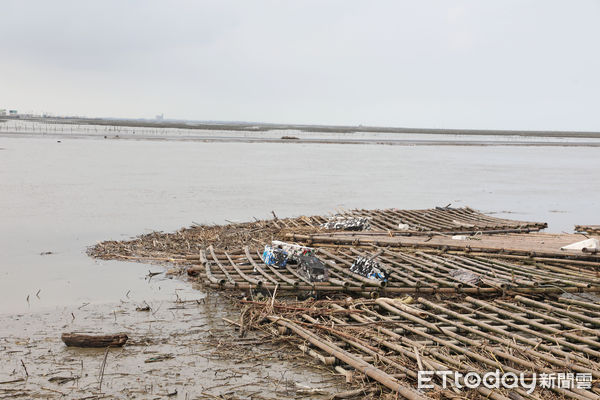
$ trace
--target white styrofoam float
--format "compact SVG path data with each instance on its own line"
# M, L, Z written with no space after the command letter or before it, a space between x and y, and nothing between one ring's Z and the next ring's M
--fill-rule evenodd
M561 247L561 250L584 250L582 249L591 250L596 250L600 249L600 244L599 240L594 238L590 238L585 240L573 243L572 244Z

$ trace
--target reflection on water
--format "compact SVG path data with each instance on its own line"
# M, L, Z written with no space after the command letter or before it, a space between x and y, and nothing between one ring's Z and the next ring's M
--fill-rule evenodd
M354 145L211 143L171 141L61 140L42 138L0 138L0 235L0 312L17 312L67 304L116 301L126 294L140 300L160 297L173 298L178 288L184 297L189 285L173 280L161 279L146 282L144 275L161 267L132 263L97 261L85 256L86 247L100 240L125 238L154 230L174 230L192 223L220 223L269 217L272 209L280 216L330 212L338 207L377 207L424 208L451 203L455 206L467 205L510 218L548 221L551 231L571 231L575 223L600 223L596 218L600 193L598 149L582 147L522 147L384 146Z

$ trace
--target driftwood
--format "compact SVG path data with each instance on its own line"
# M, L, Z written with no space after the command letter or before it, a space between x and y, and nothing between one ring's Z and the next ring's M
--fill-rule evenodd
M123 333L108 335L93 335L74 333L63 333L61 337L62 341L68 346L73 347L100 348L109 347L121 347L127 342L128 336Z

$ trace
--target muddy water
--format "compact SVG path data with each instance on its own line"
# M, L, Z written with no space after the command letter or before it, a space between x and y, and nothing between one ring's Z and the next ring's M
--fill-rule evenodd
M422 208L451 203L455 206L469 205L486 212L519 219L549 221L551 231L571 230L574 223L597 223L600 160L597 149L582 147L501 147L274 144L133 141L90 139L0 138L0 382L17 380L0 386L0 397L47 398L86 398L100 394L98 374L104 351L68 349L59 341L61 331L127 331L131 337L131 346L109 352L102 392L121 398L162 398L177 391L171 398L208 398L231 392L246 398L255 392L266 398L316 398L313 388L324 388L326 393L337 390L327 376L285 359L261 359L258 355L278 349L276 342L264 348L250 341L247 347L233 347L235 335L220 319L232 312L215 296L207 304L204 293L184 282L159 275L146 280L147 271L162 271L160 266L93 260L85 255L86 247L100 240L126 238L153 230L171 231L192 223L219 223L269 217L272 209L280 216L325 213L339 207L387 207ZM134 309L145 302L153 307L148 314ZM148 364L147 359L167 354L174 357ZM79 378L59 384L53 377Z
M0 313L36 311L76 304L114 302L127 296L135 301L192 297L196 293L181 281L158 277L148 282L144 275L161 267L130 263L98 261L85 256L86 247L100 240L125 238L153 230L173 230L192 223L219 223L269 217L272 209L280 216L329 212L337 207L387 207L422 208L451 203L455 206L469 205L483 211L519 219L549 221L551 231L571 231L575 223L597 223L597 211L600 199L600 158L596 148L538 147L490 147L262 144L93 140L27 138L16 139L1 137L0 142L0 225Z
M47 399L203 399L217 398L238 399L261 399L326 398L333 393L349 389L343 380L329 373L323 373L311 359L299 358L297 352L282 340L266 338L253 331L242 338L222 317L236 318L237 312L224 301L221 294L197 294L197 301L152 301L142 304L126 299L116 304L69 306L59 311L6 315L0 328L0 398ZM127 332L129 339L124 348L102 349L84 349L67 347L60 341L60 331L103 333ZM136 311L139 306L150 306L150 311Z

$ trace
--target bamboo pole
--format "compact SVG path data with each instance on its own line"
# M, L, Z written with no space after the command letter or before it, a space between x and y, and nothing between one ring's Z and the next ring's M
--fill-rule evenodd
M539 348L555 355L563 357L563 360L554 358L542 353L536 351L535 355L563 368L571 368L579 372L592 373L593 376L600 378L600 369L589 360L550 346L544 344L538 341L520 335L514 334L503 329L486 323L448 309L421 298L417 300L428 307L439 311L455 318L476 326L486 331L494 333L512 340L504 340L500 337L493 336L477 329L468 328L463 324L460 328L466 329L481 336L500 342L509 347L513 347L521 349L526 352L531 352L531 349L525 348L516 344L516 342L521 342L531 346L535 349ZM574 364L570 364L564 360L571 360L576 359L584 364L592 364L587 368L578 366Z
M562 336L597 348L600 347L600 343L575 335L560 330L537 322L529 318L524 318L494 306L492 304L469 297L464 298L469 302L507 317L511 318L516 321L522 322L538 329L551 332L553 335L544 334L538 331L520 326L511 322L505 318L497 318L493 317L492 319L498 322L502 321L511 328L516 329L555 343L559 344L564 347L570 348L593 357L600 357L600 352L586 347L569 342L560 338ZM479 311L472 310L478 314Z
M566 310L543 303L538 302L522 296L515 296L515 300L520 302L531 306L545 309L545 310L560 314L565 315L578 320L589 323L595 326L600 326L600 319L592 318L586 316L581 314Z
M362 373L379 382L393 391L397 392L409 400L427 400L426 398L413 389L405 387L399 384L396 378L394 378L386 373L328 341L316 336L311 332L297 325L290 321L275 317L269 317L272 321L288 328L315 346L339 359Z

